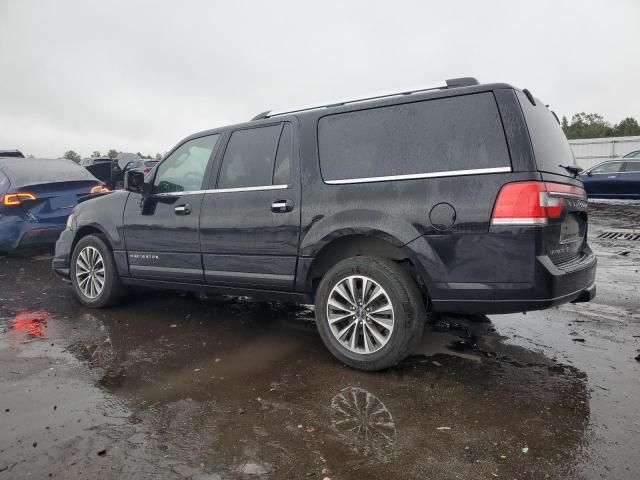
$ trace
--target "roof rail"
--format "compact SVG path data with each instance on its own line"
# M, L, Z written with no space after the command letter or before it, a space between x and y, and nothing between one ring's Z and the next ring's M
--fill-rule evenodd
M447 88L454 88L471 86L480 85L477 79L473 77L460 77L462 78L447 79L446 82Z
M408 95L430 91L479 85L478 80L473 77L460 77L462 78L446 79L446 86L438 86L413 90L397 92L374 96L357 99L342 101L334 103L286 110L274 111L268 110L257 115L250 120L253 121L265 119L281 115L304 112L318 109L336 107L356 103L404 95Z

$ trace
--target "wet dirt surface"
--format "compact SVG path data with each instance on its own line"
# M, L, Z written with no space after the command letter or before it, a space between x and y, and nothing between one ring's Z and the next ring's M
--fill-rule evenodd
M640 225L640 202L591 202L590 244L599 256L598 295L590 304L566 305L545 311L477 318L434 318L415 354L397 367L381 373L357 372L341 365L322 346L309 308L226 297L205 297L167 292L136 292L121 306L107 310L86 310L73 300L71 288L54 277L47 254L23 253L0 257L0 478L177 478L207 479L278 478L436 478L441 479L532 478L634 479L640 477L640 362L634 359L640 352L640 242L596 239L605 230Z

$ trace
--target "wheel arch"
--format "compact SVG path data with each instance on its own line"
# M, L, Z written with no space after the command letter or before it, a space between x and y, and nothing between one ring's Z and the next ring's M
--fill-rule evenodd
M89 235L93 234L97 234L103 237L108 248L113 252L113 247L107 234L99 227L93 224L89 225L86 225L79 227L74 237L70 251L72 255L78 242L83 238Z
M363 231L354 233L353 229L349 232L334 232L323 244L309 263L304 276L304 290L314 296L318 285L325 273L335 264L345 259L360 256L371 256L388 259L401 264L410 274L414 279L425 297L427 297L430 281L427 274L423 272L411 251L398 239L384 231Z

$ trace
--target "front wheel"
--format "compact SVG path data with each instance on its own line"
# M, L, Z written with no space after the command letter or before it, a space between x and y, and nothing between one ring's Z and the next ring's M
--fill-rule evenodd
M421 293L412 277L397 263L384 259L360 256L341 261L329 270L320 282L316 296L316 324L323 341L332 354L349 366L363 370L380 370L396 364L408 356L411 348L421 338L426 316L426 310Z
M83 305L93 308L101 308L113 305L119 302L126 292L126 288L118 275L112 253L101 235L89 235L79 240L74 249L71 260L70 276L76 297Z

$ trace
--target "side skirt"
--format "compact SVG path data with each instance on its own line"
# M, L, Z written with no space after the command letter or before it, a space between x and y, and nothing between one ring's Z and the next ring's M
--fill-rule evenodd
M239 288L226 286L216 286L203 284L174 282L158 280L142 279L127 277L121 277L121 279L126 285L152 288L156 289L179 290L217 294L237 296L247 296L264 300L291 302L303 304L313 304L313 299L311 295L303 293L288 292L256 289Z

